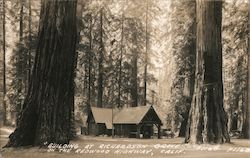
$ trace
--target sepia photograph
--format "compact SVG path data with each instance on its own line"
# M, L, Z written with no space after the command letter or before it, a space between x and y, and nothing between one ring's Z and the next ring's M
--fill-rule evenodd
M250 157L250 52L250 0L0 0L0 158L211 158L245 158Z

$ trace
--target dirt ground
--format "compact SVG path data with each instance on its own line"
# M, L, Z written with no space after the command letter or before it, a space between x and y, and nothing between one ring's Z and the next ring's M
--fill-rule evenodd
M114 138L101 136L99 137L92 137L80 136L75 140L70 143L70 145L48 144L48 147L42 149L37 147L13 148L1 148L7 143L9 133L14 129L5 127L0 129L0 139L1 153L0 158L53 158L96 158L147 158L151 157L156 158L209 158L250 158L250 141L243 139L232 139L230 144L216 145L195 145L183 144L183 138L165 139L144 139L122 138Z

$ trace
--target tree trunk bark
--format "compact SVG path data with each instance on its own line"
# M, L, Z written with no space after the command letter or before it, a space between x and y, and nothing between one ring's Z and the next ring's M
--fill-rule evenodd
M2 62L3 66L3 111L4 109L3 114L3 123L4 125L7 124L6 113L7 115L7 110L5 98L6 94L6 35L5 22L6 24L5 19L5 0L2 0L2 22L3 40L2 38L3 42L2 48L3 50L3 64Z
M197 0L196 8L197 14L197 22L196 63L195 86L194 92L188 123L188 127L186 133L186 137L185 142L194 143L218 143L229 142L230 140L227 129L227 119L226 114L223 107L223 95L222 72L222 57L221 34L222 5L222 2L217 0L210 1L204 0Z
M70 137L70 126L74 96L73 81L75 62L76 57L75 48L77 36L76 29L76 0L63 0L65 1L55 0L51 1L43 0L42 3L40 16L38 40L34 67L32 73L31 81L29 85L28 92L24 102L24 108L21 114L20 121L15 130L9 137L9 141L6 145L6 147L12 147L32 145L42 145L46 142L48 143L53 142L62 144L69 143Z
M250 38L248 35L247 44L248 61L248 65L247 80L247 100L245 105L244 114L245 112L245 117L243 127L243 137L249 139L250 137L250 128L249 130L250 122L249 118L250 108L250 50L249 52L250 44ZM250 20L250 12L248 9L248 20L249 22ZM248 30L249 32L250 30L250 25L248 21ZM250 5L250 3L247 4Z
M103 68L104 52L103 35L103 8L101 8L100 13L100 47L99 52L98 69L98 86L97 103L97 107L103 107L102 102L103 104Z
M136 20L132 20L130 26L132 29L132 42L134 46L134 47L131 52L132 53L131 64L131 81L130 79L131 85L130 89L131 99L131 106L133 107L137 107L138 105L138 48L137 46L139 41L138 40L137 25L136 27L137 22Z
M138 60L138 54L137 50L134 50L133 52L132 59L131 64L132 62L132 66L131 81L131 106L133 107L137 107L138 105L138 95L137 88L138 90L137 86L138 88L137 83L138 85L137 80L138 70L137 66ZM137 38L136 36L135 38Z
M232 128L232 124L233 118L232 120L233 116L232 113L232 109L229 109L228 114L227 118L228 116L228 123L227 124L228 128L228 132L231 132Z

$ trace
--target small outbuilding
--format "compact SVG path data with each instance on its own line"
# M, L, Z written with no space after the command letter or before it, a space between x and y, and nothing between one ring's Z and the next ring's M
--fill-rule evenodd
M151 138L156 132L159 139L160 138L160 134L162 123L162 121L153 107L154 106L140 106L138 107L134 107L118 109L104 108L91 107L91 109L87 119L87 126L89 135L112 135L112 129L115 136L126 137L147 138Z

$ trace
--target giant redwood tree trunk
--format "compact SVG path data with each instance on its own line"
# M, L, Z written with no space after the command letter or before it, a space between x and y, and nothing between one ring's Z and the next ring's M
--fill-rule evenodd
M249 50L250 46L250 37L248 36L247 42L248 64L247 81L247 94L246 99L247 97L247 102L244 107L245 107L244 110L245 117L243 127L242 133L243 131L243 137L249 139L250 137L250 128L249 130L250 125L250 121L249 117L250 111L250 48ZM250 20L250 12L248 9L248 20L249 22ZM250 25L248 21L248 32L249 34L250 29ZM250 6L250 3L247 4Z
M222 2L217 0L208 1L206 0L197 0L196 8L197 14L197 26L196 59L195 86L192 103L190 111L185 141L191 143L218 143L229 142L230 140L227 129L227 119L226 114L223 107L223 95L222 72L222 57L221 34L222 5Z
M73 80L75 60L75 49L77 33L76 32L76 0L42 0L39 28L38 43L36 53L35 62L27 95L25 99L24 104L19 123L15 130L9 137L9 141L5 147L13 147L31 145L43 145L44 142L69 143L70 135L70 122L72 115L73 99L74 95L73 88Z
M7 124L7 120L6 118L7 114L7 110L5 98L6 92L6 20L5 22L6 18L5 5L5 0L2 0L2 6L0 5L1 8L0 8L2 12L1 18L0 19L1 19L1 23L0 23L2 26L0 28L2 28L2 53L3 51L2 56L2 63L3 71L2 69L3 77L2 75L3 79L3 84L2 82L3 88L3 98L2 102L3 106L3 114L2 112L3 116L2 115L3 119L3 124L5 125Z

